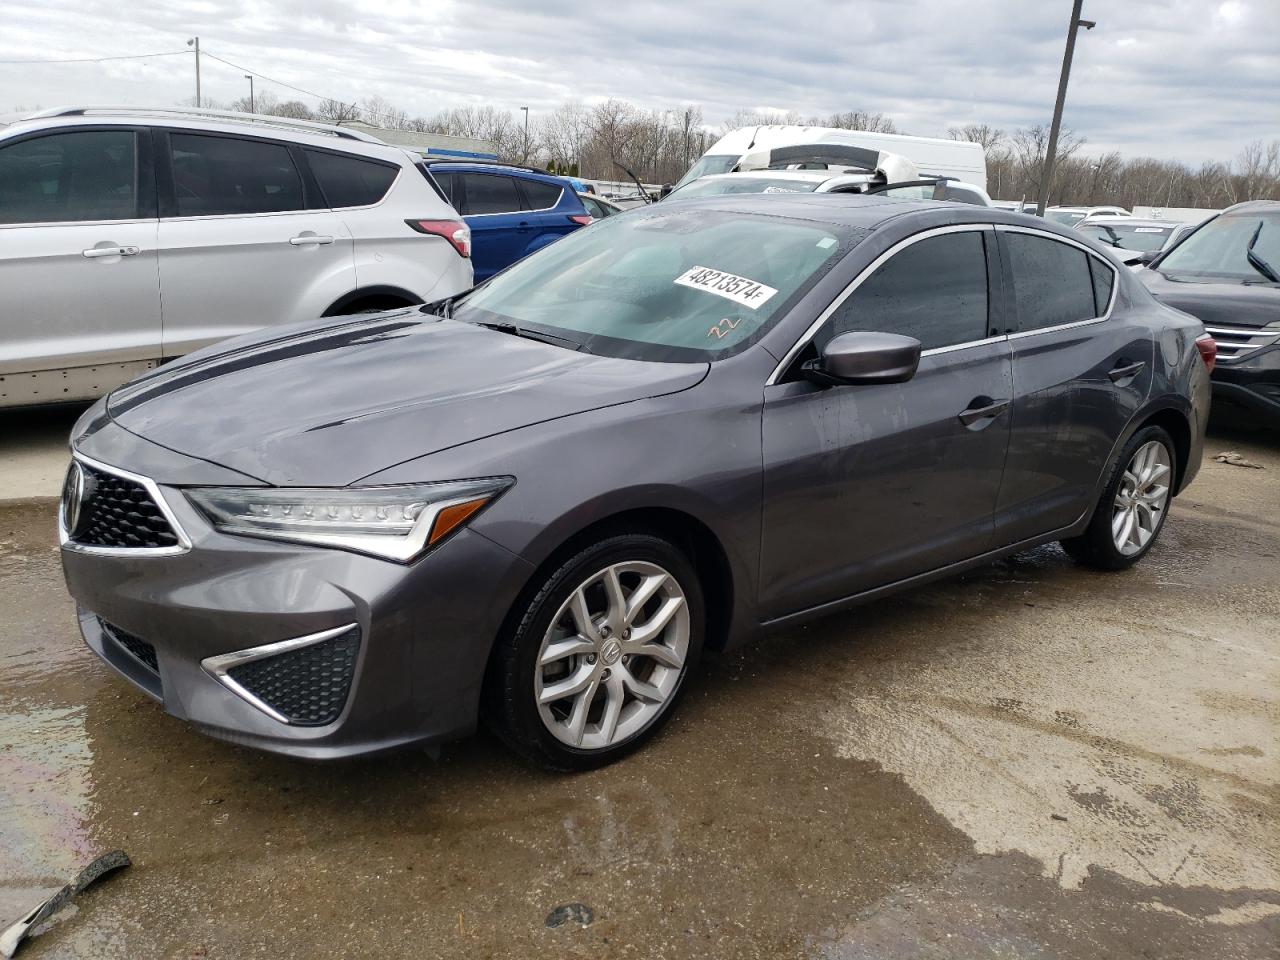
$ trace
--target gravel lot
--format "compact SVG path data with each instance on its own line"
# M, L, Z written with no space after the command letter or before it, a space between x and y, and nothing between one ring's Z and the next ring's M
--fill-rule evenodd
M649 749L611 769L559 778L528 771L485 735L447 748L439 761L417 754L319 766L267 756L200 737L116 677L82 646L60 575L52 515L73 411L0 417L0 651L0 925L19 916L96 853L123 846L136 865L86 894L22 950L21 957L167 958L264 956L1001 958L1006 957L1277 957L1280 926L1280 437L1213 430L1208 454L1235 449L1264 470L1211 462L1177 504L1160 544L1136 570L1110 576L1078 569L1054 546L796 630L705 665L679 715ZM594 923L547 927L552 908L579 901L593 909Z

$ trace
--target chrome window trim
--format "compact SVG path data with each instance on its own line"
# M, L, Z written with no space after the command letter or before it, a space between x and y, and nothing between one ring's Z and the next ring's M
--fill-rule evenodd
M1118 268L1089 246L1073 238L1065 237L1034 227L1015 225L997 224L996 231L1029 234L1077 248L1110 269L1113 275L1110 296L1106 309L1101 316L1030 330L1022 330L1009 334L1009 340L1017 340L1037 335L1057 332L1104 322L1111 318L1118 296L1120 281ZM1016 313L1016 299L1013 307Z
M165 547L105 547L80 544L72 541L65 524L64 505L60 500L57 520L60 546L64 549L79 553L102 556L113 556L134 558L172 556L188 552L192 545L183 527L154 480L132 472L100 462L73 449L72 454L73 459L96 470L140 484L152 498L173 530L178 540L178 545Z
M353 629L359 630L359 625L353 623L312 634L206 658L201 661L201 667L219 683L254 707L281 723L293 725L290 720L235 681L228 673L234 667L320 643L348 632Z
M869 264L845 287L784 355L765 382L765 386L775 385L781 377L830 317L865 280L890 258L904 249L924 239L953 233L994 231L994 224L955 224L927 229L903 239L885 251ZM964 349L1005 339L1001 336L921 351L924 357Z

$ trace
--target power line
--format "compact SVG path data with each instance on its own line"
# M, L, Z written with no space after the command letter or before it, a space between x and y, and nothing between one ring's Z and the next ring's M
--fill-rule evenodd
M0 65L43 64L82 63L95 63L111 61L141 59L179 55L183 55L191 52L186 50L131 55L81 58L57 59L0 60Z
M345 107L356 109L355 103L349 104L337 98L322 95L271 77L239 64L230 61L210 53L204 49L203 55L226 65L245 72L265 81L320 100L333 102Z

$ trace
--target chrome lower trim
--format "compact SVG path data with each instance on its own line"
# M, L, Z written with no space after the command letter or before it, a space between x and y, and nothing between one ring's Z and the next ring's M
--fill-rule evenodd
M240 685L227 674L234 667L320 643L360 627L353 623L312 634L225 654L205 658L201 662L202 668L216 680L232 692L273 719L287 725L293 725L290 720Z
M92 468L142 485L157 506L178 539L178 545L167 547L105 547L79 544L71 540L64 518L64 504L60 502L58 512L58 531L60 544L63 549L91 555L129 557L150 557L171 556L188 552L191 548L191 541L154 480L126 470L100 462L72 449L73 459Z

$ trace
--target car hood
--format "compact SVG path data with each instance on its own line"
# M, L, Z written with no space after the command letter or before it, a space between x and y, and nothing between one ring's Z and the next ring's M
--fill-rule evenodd
M1150 292L1163 303L1199 318L1206 326L1264 327L1280 321L1280 288L1259 284L1172 280L1156 270L1144 269L1135 272Z
M113 420L126 430L179 453L216 463L274 485L344 486L392 465L474 440L553 419L690 388L705 377L709 365L644 362L600 357L414 311L366 318L333 320L262 332L202 350L113 392L106 407Z

